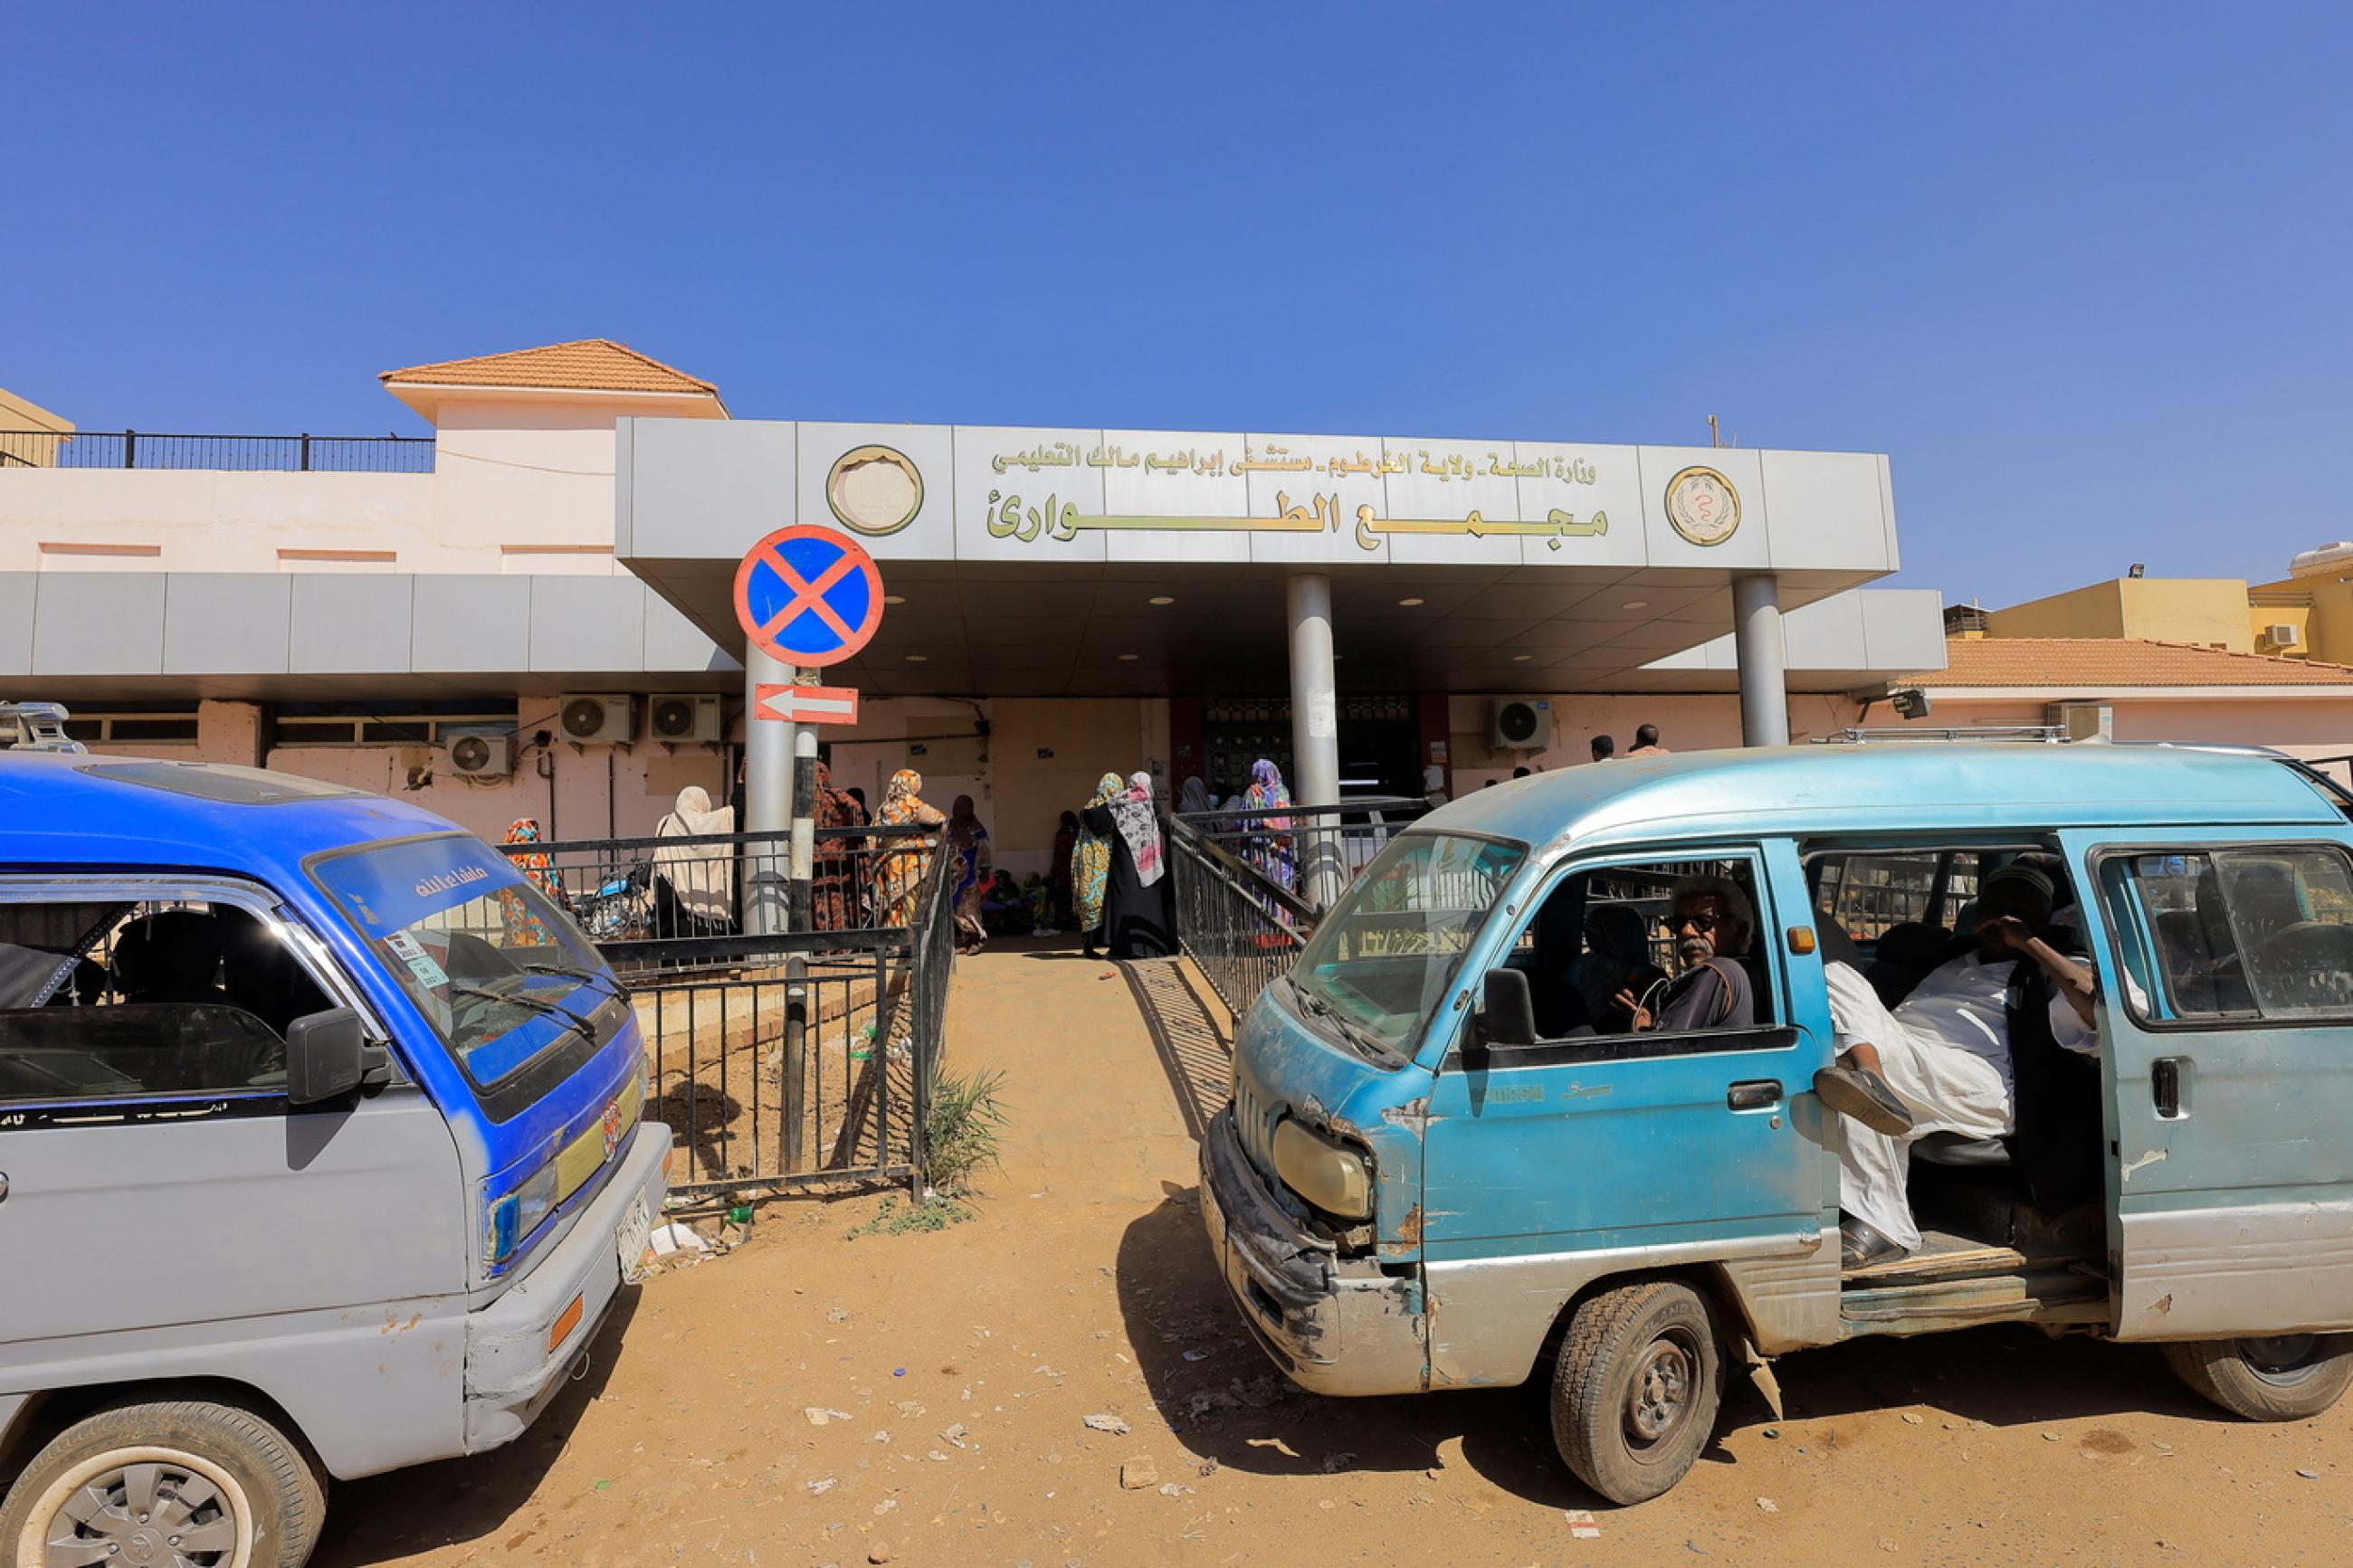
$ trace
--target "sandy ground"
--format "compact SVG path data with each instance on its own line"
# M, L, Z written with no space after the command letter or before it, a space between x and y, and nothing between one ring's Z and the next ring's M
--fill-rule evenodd
M338 1487L318 1562L334 1568L388 1563L1113 1564L1677 1563L1698 1557L1750 1563L2341 1563L2353 1560L2353 1414L2278 1427L2236 1423L2193 1399L2152 1352L2007 1329L1818 1351L1779 1363L1789 1418L1777 1426L1754 1393L1736 1388L1704 1460L1666 1499L1614 1510L1584 1491L1552 1453L1538 1388L1338 1403L1294 1394L1244 1336L1210 1268L1195 1203L1194 1131L1223 1100L1222 1016L1176 965L1113 969L1064 952L996 951L961 963L949 1031L955 1066L1003 1068L1015 1125L976 1219L936 1234L848 1238L880 1200L786 1201L764 1206L750 1246L635 1290L602 1335L595 1368L518 1444L501 1453ZM1568 1510L1592 1510L1599 1539L1572 1536ZM1133 1428L1116 1436L1085 1425L1100 1414Z

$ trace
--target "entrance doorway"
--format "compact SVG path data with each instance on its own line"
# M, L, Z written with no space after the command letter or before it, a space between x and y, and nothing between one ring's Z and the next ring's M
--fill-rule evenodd
M1340 791L1343 796L1418 795L1423 793L1419 737L1415 700L1409 696L1341 696L1337 704ZM1203 704L1204 776L1214 799L1221 803L1249 788L1250 765L1261 757L1273 761L1295 792L1291 703L1286 700L1211 698Z

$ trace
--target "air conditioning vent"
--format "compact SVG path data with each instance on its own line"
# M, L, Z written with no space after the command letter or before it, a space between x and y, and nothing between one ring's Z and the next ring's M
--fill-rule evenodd
M2113 740L2113 706L2107 702L2053 702L2047 706L2047 722L2060 731L2063 739L2073 742L2096 741L2105 742Z
M1554 717L1547 700L1511 700L1495 702L1491 715L1490 746L1495 749L1526 751L1548 750L1554 740Z
M575 694L559 695L559 722L564 739L581 744L626 744L634 739L633 699L628 693Z
M722 738L721 699L714 694L655 694L649 700L649 733L657 741L671 742L718 742Z
M2294 623L2274 623L2265 627L2265 638L2273 647L2282 648L2295 647L2300 642L2300 633Z
M467 731L448 735L446 744L449 766L452 773L466 777L505 777L512 773L514 759L514 736L501 731Z

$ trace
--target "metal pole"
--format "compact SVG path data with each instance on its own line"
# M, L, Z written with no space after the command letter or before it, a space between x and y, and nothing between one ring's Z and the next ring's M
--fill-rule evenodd
M1747 746L1782 746L1789 743L1785 668L1786 653L1778 598L1778 578L1768 574L1734 577L1735 635L1744 744Z
M1299 805L1335 805L1339 800L1335 669L1331 623L1331 581L1326 574L1302 572L1287 578L1293 740L1293 800ZM1339 868L1336 835L1302 831L1309 826L1303 820L1294 826L1294 845L1300 868L1299 892L1314 908L1325 908L1345 882Z
M812 899L814 823L818 735L815 724L795 725L790 861L787 873L787 904L793 931L813 931ZM818 685L822 671L812 668L797 669L794 683L802 686Z
M791 669L757 647L747 646L744 657L745 722L745 808L742 832L768 836L767 841L748 844L744 920L748 935L779 935L787 930L784 868L776 847L791 829L791 771L795 725L757 717L757 687L790 683Z

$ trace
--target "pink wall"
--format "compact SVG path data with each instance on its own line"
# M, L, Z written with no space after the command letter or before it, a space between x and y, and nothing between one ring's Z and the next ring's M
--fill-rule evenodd
M1610 733L1620 755L1632 749L1635 730L1645 721L1659 726L1664 746L1677 752L1738 747L1742 742L1738 700L1732 694L1694 695L1551 696L1556 740L1550 749L1537 753L1490 749L1487 743L1493 697L1458 695L1450 699L1451 746L1457 795L1479 788L1491 779L1508 779L1523 764L1544 772L1591 762L1590 741L1598 733ZM1856 704L1844 697L1791 693L1788 699L1793 740L1802 742L1832 733L1855 722Z
M2353 699L2253 696L2226 700L2136 699L2114 696L2114 736L2119 741L2262 745L2306 758L2353 754ZM2039 725L2046 721L2046 705L2040 700L1946 700L1933 694L1933 710L1919 727L2016 724ZM1883 707L1873 710L1872 723L1899 723ZM2327 770L2352 783L2344 765Z

